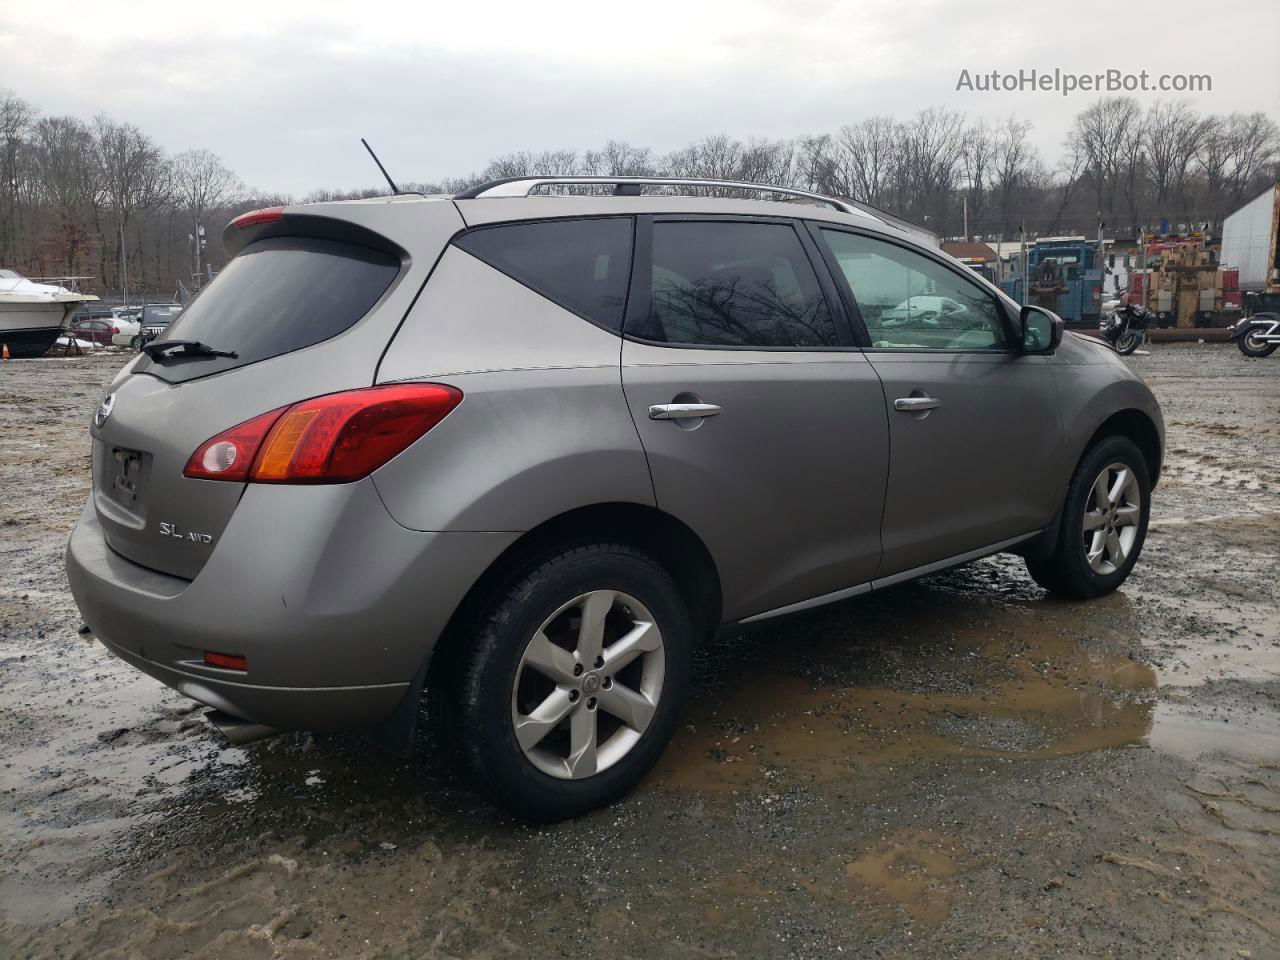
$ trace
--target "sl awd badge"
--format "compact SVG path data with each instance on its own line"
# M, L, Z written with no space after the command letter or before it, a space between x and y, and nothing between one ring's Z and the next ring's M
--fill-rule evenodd
M163 536L182 540L193 543L210 544L214 541L211 534L180 530L176 524L165 522L159 522L159 534Z

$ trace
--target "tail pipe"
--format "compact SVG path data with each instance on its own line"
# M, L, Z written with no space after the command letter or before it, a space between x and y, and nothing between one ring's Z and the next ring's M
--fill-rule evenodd
M258 741L281 735L284 731L239 718L218 709L210 709L205 714L205 719L213 726L234 746L243 746Z

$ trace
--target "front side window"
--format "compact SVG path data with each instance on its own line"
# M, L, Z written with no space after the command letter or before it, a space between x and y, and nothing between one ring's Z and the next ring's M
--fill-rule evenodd
M894 244L853 233L824 229L820 231L849 286L868 333L872 349L1005 350L1010 348L1003 312L996 300L979 286L932 259Z
M570 311L612 331L620 331L631 265L632 221L626 217L528 222L481 228L464 235L454 242L457 246Z
M769 348L826 348L840 345L831 315L803 246L790 224L721 221L657 222L652 227L652 264L648 315L627 331L645 339L674 344Z

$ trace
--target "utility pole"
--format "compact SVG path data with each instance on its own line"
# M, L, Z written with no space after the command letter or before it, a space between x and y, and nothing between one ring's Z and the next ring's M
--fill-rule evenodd
M193 247L193 280L198 290L201 283L202 269L201 269L203 249L205 245L205 229L197 219L194 224L194 231L190 236Z
M1029 294L1029 275L1027 259L1025 228L1025 222L1020 222L1019 228L1021 252L1020 252L1022 272L1022 279L1021 302L1025 304L1028 300Z
M964 238L967 243L970 239L967 203L967 194L962 194L963 226Z
M120 263L123 306L128 307L129 303L128 294L127 259L124 221L122 216L120 223Z

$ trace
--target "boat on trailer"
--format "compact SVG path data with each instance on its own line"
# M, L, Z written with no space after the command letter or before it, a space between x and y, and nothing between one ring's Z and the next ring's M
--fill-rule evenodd
M51 283L27 279L13 270L0 269L0 345L7 346L9 355L14 358L41 356L54 343L72 315L83 303L98 300L97 296L79 293L61 284L89 278L50 278Z

